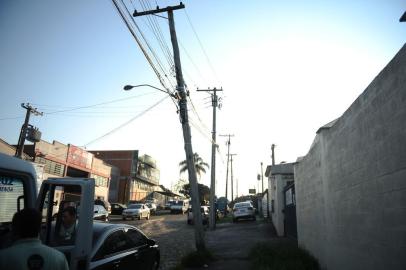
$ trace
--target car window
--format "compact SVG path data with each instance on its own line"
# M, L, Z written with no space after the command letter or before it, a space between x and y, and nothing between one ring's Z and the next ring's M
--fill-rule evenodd
M147 243L147 238L142 234L136 230L132 229L129 229L126 233L127 235L131 241L133 246L136 247L137 247L148 244Z
M17 212L17 208L19 197L23 197L24 193L23 181L16 177L11 177L4 175L0 175L0 205L2 206L0 209L0 222L11 222L13 215ZM21 200L20 210L24 208L24 200Z
M107 237L102 245L95 255L94 260L98 260L115 254L119 252L124 251L133 247L128 239L123 230L119 230L112 233Z

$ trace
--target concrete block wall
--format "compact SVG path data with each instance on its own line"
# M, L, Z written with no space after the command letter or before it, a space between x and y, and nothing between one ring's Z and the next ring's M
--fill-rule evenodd
M308 154L295 165L295 173L298 237L299 245L303 246L318 258L323 268L331 270L340 269L406 269L406 58L406 46L404 46L387 66L380 73L342 116L329 128L320 129Z

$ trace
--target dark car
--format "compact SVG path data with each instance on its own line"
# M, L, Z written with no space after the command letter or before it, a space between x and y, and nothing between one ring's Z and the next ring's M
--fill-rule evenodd
M122 270L133 269L158 269L160 261L160 253L159 248L155 241L147 237L139 230L133 226L122 224L94 223L93 228L93 241L90 265L89 269L93 270L110 269L118 269Z
M108 212L103 206L99 205L94 205L94 214L93 219L96 220L108 221L109 219L109 214Z
M123 211L123 210L127 209L127 206L123 204L117 203L112 203L111 206L111 214L116 215L121 215Z

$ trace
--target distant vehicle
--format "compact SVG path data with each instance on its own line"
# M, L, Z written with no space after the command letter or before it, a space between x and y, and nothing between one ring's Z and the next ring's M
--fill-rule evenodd
M202 218L202 223L204 224L208 224L210 214L209 213L209 207L205 206L201 206L200 209L201 214ZM192 208L191 206L188 210L187 215L187 224L191 225L194 223L193 218L193 213Z
M94 205L94 212L93 219L96 220L109 221L109 214L108 212L103 206L99 205Z
M165 205L164 209L166 210L170 210L171 209L171 205L173 205L175 201L171 200L169 200Z
M96 199L94 202L95 205L100 205L104 207L108 212L110 215L111 213L111 205L108 201L100 199Z
M233 222L235 222L239 220L240 219L245 219L249 218L255 220L256 220L255 211L255 210L251 202L247 201L248 202L240 202L235 204L233 208L233 212L232 214L233 218Z
M146 203L146 204L150 210L151 215L152 214L156 214L157 206L155 203L151 203L150 202Z
M142 203L138 204L130 204L127 209L123 210L122 215L122 219L125 220L130 217L133 221L136 217L137 218L140 220L142 218L146 218L148 221L150 217L150 209L144 204L140 204Z
M159 247L156 242L144 235L141 231L134 227L129 225L123 224L94 223L93 228L93 242L89 269L93 270L100 269L152 269L156 270L159 268L160 260L160 252Z
M127 206L123 204L117 203L112 203L111 206L112 209L111 214L116 215L122 215L123 210L127 209Z
M179 201L175 201L170 207L170 212L173 213L182 213L182 214L186 213L189 207L189 201L187 200L177 200Z
M220 197L217 201L217 209L224 215L228 214L230 211L230 209L228 205L229 201L224 197Z

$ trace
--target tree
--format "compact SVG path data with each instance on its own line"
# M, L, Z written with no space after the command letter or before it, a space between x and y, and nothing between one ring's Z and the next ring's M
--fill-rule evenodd
M197 153L194 153L193 157L195 166L196 174L200 175L199 176L199 181L201 177L201 175L202 173L206 173L206 168L209 169L209 165L205 162L203 160ZM186 172L188 170L187 165L187 161L185 160L179 163L180 169L180 173Z
M210 188L207 186L203 184L198 183L198 187L199 199L201 205L204 203L202 202L209 200L210 192ZM190 186L189 184L185 184L179 192L183 194L187 197L190 197L191 193L190 190Z

